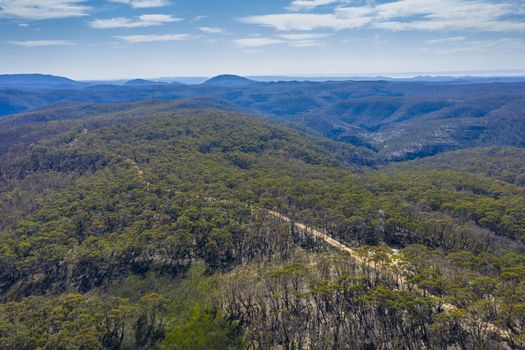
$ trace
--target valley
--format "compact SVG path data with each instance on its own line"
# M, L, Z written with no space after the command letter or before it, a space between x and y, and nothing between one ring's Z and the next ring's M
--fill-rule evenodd
M216 77L200 85L186 85L178 83L166 84L144 81L140 84L112 85L95 85L72 89L23 90L0 89L0 116L52 105L82 104L93 102L107 104L141 101L175 101L186 100L188 104L234 110L239 112L260 116L326 137L369 149L377 154L378 159L386 161L401 161L429 156L445 152L475 147L502 146L521 147L525 146L523 118L523 110L525 105L524 82L517 81L489 82L482 83L475 80L434 82L416 81L332 81L318 82L296 81L259 82L229 75Z

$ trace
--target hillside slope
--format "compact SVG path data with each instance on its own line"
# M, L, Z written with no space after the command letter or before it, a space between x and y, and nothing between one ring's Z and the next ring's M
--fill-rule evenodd
M521 186L525 186L525 149L521 148L505 147L491 147L489 148L474 148L466 150L451 152L418 160L393 164L390 168L395 171L396 170L410 171L447 170L463 171L472 174L484 175Z
M487 347L520 347L523 330L521 306L524 302L525 189L510 183L494 180L497 174L469 169L401 169L394 172L367 168L368 150L306 134L262 119L227 110L195 107L195 101L164 103L68 106L15 116L2 120L2 131L13 135L0 156L0 344L8 348L113 348L192 347L231 349L244 348L435 348L444 345L469 348ZM362 259L342 254L300 229L302 225L315 226L340 243L364 254ZM370 267L389 264L395 253L389 247L400 249L396 265L412 288L401 288L394 275ZM486 329L486 324L498 324L509 336ZM443 299L455 307L454 311L442 309ZM274 211L290 219L281 221Z
M0 76L0 88L19 89L37 90L40 89L56 89L79 88L84 87L85 84L63 77L40 74L5 74Z

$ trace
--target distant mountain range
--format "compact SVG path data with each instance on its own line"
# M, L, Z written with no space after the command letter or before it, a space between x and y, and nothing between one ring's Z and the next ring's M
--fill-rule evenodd
M142 85L160 85L170 83L175 83L191 85L207 84L214 85L243 85L255 82L311 82L372 81L427 82L438 82L463 84L468 83L511 82L525 82L525 76L492 76L488 77L476 76L417 76L406 78L400 78L385 76L251 76L245 77L229 74L220 75L212 78L204 77L166 77L151 79L109 80L77 81L64 77L40 74L0 74L0 89L21 89L26 90L53 89L84 88L89 86L106 85L114 85L118 86L123 85L133 86Z
M324 82L298 81L263 82L233 75L221 75L196 85L189 85L140 79L123 82L118 85L81 83L65 78L41 75L0 76L0 115L7 115L62 104L91 103L123 103L154 100L173 101L186 99L190 105L239 110L244 113L265 117L336 140L367 148L377 153L379 158L386 160L405 160L473 147L486 146L508 146L525 147L525 82L490 82L477 78L449 81L328 81Z
M142 86L161 85L165 85L169 83L154 81L142 79L134 79L126 82L124 85L129 86Z

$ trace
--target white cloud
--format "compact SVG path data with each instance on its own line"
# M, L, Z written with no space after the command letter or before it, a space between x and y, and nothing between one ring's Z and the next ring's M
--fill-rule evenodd
M256 37L258 38L249 38L237 39L233 41L234 44L239 47L259 47L272 45L286 43L284 42L286 41L274 38Z
M41 19L51 19L86 16L91 7L84 5L87 0L0 0L0 16L9 17L15 17L38 20Z
M327 5L339 2L339 0L294 0L289 7L290 10L311 10L318 7Z
M299 40L297 41L290 41L289 44L290 46L297 47L311 47L322 46L322 43L312 40Z
M282 44L287 44L294 47L308 47L319 46L323 44L313 39L321 38L326 36L326 34L307 34L301 33L303 34L287 34L279 35L278 38L262 37L245 38L233 40L233 43L237 46L243 48L254 48L273 45Z
M435 44L452 43L456 43L461 42L466 40L466 37L464 36L458 36L454 37L449 37L437 39L430 40L426 41L426 43L431 44Z
M314 33L295 33L293 34L280 34L279 37L288 40L292 40L303 41L317 39L322 38L328 36L328 34Z
M168 0L111 0L109 1L113 2L130 5L134 8L151 8L168 6L170 4Z
M90 26L97 29L123 28L127 28L146 27L163 25L172 22L181 21L181 19L173 17L169 15L159 14L152 14L148 15L142 15L134 19L120 17L108 19L100 19L94 20L90 22Z
M377 15L378 21L373 25L379 28L394 30L468 30L491 31L515 31L525 30L525 21L512 21L505 18L515 14L516 6L512 1L501 1L495 2L487 0L427 0L423 2L416 0L402 0L377 6ZM405 19L412 16L421 18L414 20Z
M279 37L280 38L287 40L289 45L295 47L308 47L319 46L324 45L316 39L326 38L329 34L317 33L294 33L292 34L280 34Z
M289 45L295 47L311 47L320 46L323 44L316 40L328 36L328 34L318 33L294 33L290 34L280 34L278 37L289 41Z
M324 28L337 30L366 27L371 27L389 30L465 30L488 31L520 31L525 30L525 21L517 19L512 20L508 18L523 12L525 6L509 0L495 2L488 0L399 0L391 2L378 4L371 3L367 5L357 6L336 7L331 13L286 13L255 16L242 18L240 22L275 28L280 31L290 31L295 30L306 31ZM320 4L322 0L310 1L303 0L302 3Z
M25 47L30 48L34 47L55 46L69 46L74 45L74 43L70 41L62 40L31 40L27 41L10 41L11 44Z
M137 43L158 42L181 41L189 40L192 37L188 34L167 34L163 35L135 35L119 36L115 36L115 38L129 43Z
M311 14L297 13L295 14L282 14L255 16L243 18L242 17L241 22L249 24L255 24L268 27L272 27L280 31L291 31L295 30L300 31L308 31L317 29L326 28L337 30L362 27L371 21L367 19L357 19L353 21L340 18L334 14Z
M212 34L224 34L225 32L222 28L214 27L200 27L199 30L205 33Z

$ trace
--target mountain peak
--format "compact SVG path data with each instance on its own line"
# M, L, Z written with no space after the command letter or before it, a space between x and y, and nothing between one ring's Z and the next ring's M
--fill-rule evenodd
M130 80L125 83L126 86L140 86L159 85L167 85L167 83L160 82L142 79L132 79L134 80Z
M232 86L247 85L253 83L254 83L254 81L241 76L228 74L223 74L225 75L220 75L210 79L205 82L204 84L209 85L217 85Z

